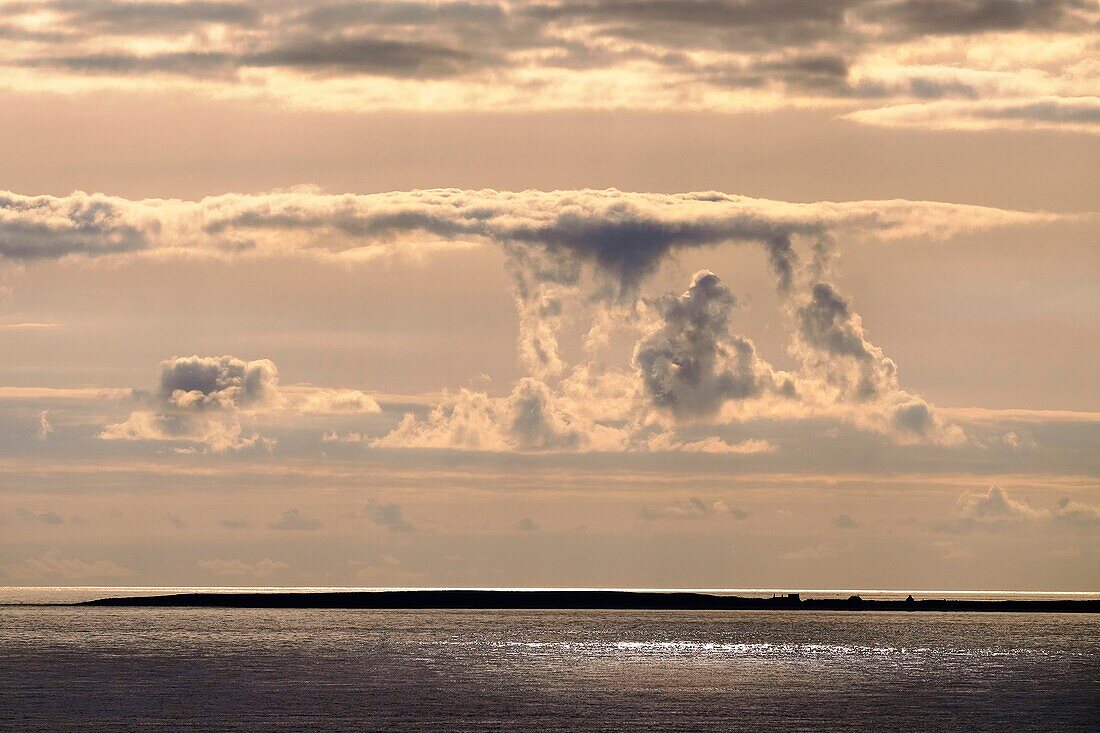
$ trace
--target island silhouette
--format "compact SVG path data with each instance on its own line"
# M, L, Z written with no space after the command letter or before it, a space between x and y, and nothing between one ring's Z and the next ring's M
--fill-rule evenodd
M441 589L437 590L413 590L290 592L208 592L105 598L82 602L74 605L118 607L178 607L288 609L416 609L535 610L743 611L890 611L913 612L1068 612L1100 613L1100 600L1041 600L915 599L911 594L904 600L882 599L864 599L857 595L846 598L802 598L798 592L762 597L729 596L695 592L607 590L485 590Z

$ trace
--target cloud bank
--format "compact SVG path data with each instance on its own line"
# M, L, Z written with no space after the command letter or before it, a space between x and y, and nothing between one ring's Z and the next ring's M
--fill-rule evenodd
M713 192L658 194L600 190L507 192L492 190L436 189L361 195L327 195L309 187L258 195L225 194L194 201L157 199L135 200L79 192L66 196L28 196L0 191L0 261L29 262L67 258L190 257L306 256L354 261L396 253L416 254L444 243L461 248L473 242L495 242L507 247L514 258L526 257L525 269L539 270L538 282L572 283L579 263L595 265L627 287L637 284L675 250L734 242L759 242L768 248L778 272L790 267L791 238L872 237L884 240L915 236L941 240L964 231L1050 222L1070 216L943 203L899 200L799 204Z
M0 85L23 91L68 93L107 89L135 91L174 89L221 99L271 100L293 106L331 110L428 109L693 109L735 111L792 106L820 106L852 110L883 110L868 122L892 125L900 113L909 125L943 127L945 117L968 118L981 127L1012 126L1003 116L980 114L984 103L1003 102L1025 106L1045 98L1068 104L1097 93L1097 67L1083 60L1095 51L1096 3L1082 0L502 0L436 2L373 0L329 3L189 0L136 2L47 0L38 3L0 2ZM1047 125L1096 132L1096 122L1055 119ZM936 105L945 100L960 107L950 112ZM906 105L916 105L922 113L898 112Z
M467 389L446 395L425 415L407 415L390 433L358 441L374 448L444 448L456 450L542 452L631 450L745 454L774 451L775 444L752 439L731 443L716 435L688 440L681 435L689 425L727 425L759 419L836 418L901 443L960 444L968 438L921 397L902 388L896 364L869 340L861 318L829 276L834 247L854 239L888 240L909 237L941 242L960 232L1047 223L1074 216L904 200L798 204L718 193L652 194L608 190L499 192L445 189L366 195L327 195L309 188L258 195L224 195L196 201L127 199L78 193L65 197L0 195L0 256L16 262L64 259L76 263L144 257L310 257L355 262L386 254L419 254L423 247L489 245L503 250L519 317L518 354L527 373L505 396ZM272 361L191 356L164 361L157 389L136 395L143 405L125 421L106 426L101 439L190 442L218 452L273 445L251 427L256 416L379 412L377 401L361 391L280 385ZM645 295L643 286L668 258L681 251L732 244L760 247L770 265L790 335L788 350L799 366L788 373L775 369L747 336L735 334L736 297L713 271L699 271L681 294ZM581 360L567 364L557 341L573 303L584 303L592 318ZM600 355L611 333L635 335L630 364L609 367Z

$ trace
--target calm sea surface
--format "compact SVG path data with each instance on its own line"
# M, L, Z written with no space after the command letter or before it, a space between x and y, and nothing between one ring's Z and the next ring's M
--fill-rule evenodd
M718 612L540 612L83 608L12 605L0 607L0 731L196 730L427 731L476 730L797 730L801 729L974 730L1100 730L1100 616L1089 614L965 614ZM57 592L2 589L0 603L63 601Z

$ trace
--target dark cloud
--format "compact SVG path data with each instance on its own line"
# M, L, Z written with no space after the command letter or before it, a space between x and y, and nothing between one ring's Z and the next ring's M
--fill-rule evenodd
M268 404L277 399L278 376L275 364L268 360L244 361L231 356L211 357L174 357L162 362L158 395L165 405L173 408L202 410L207 409L235 410Z
M821 228L813 223L790 223L787 230L761 218L747 217L729 221L686 220L672 221L664 220L625 206L597 217L565 212L551 224L535 227L520 225L505 231L508 236L518 241L537 243L552 250L561 250L596 263L602 271L613 275L626 288L633 288L646 276L652 273L674 247L695 247L729 241L759 241L767 244L775 269L785 271L788 266L786 255L790 248L790 234L816 232Z
M665 520L688 521L708 519L716 517L727 516L737 520L742 520L750 517L749 513L737 508L732 508L722 501L705 501L696 496L688 499L656 507L643 506L639 511L639 517L646 521L658 521Z
M105 76L166 74L218 80L227 85L241 84L240 70L277 68L318 76L377 76L405 80L478 79L536 99L529 84L554 83L545 79L508 78L512 72L586 71L648 63L667 73L667 88L696 84L727 89L759 89L795 98L906 98L918 100L977 97L978 89L962 80L942 80L916 69L893 80L863 76L850 81L850 69L894 44L914 42L928 35L961 35L1000 31L1041 32L1060 30L1079 33L1095 23L1095 4L1084 0L587 0L559 2L333 2L149 2L59 0L43 4L11 3L0 7L0 39L43 46L30 54L20 51L0 60L2 64ZM165 35L194 37L191 45L166 53L135 54L129 36L158 38ZM56 14L47 25L20 23L20 18L46 7ZM966 66L952 58L928 66Z
M227 1L187 0L180 2L134 2L115 0L57 0L43 4L45 8L66 16L66 22L73 27L93 30L97 33L116 34L164 34L185 31L201 25L212 24L243 26L255 26L262 16L261 5Z
M832 525L837 528L846 530L859 528L861 524L849 515L841 513L833 517L831 521Z
M806 342L823 349L834 355L850 357L860 361L868 361L874 357L863 337L861 325L856 321L847 301L829 283L819 282L812 287L810 301L798 310L800 332Z
M442 23L487 26L495 30L508 20L508 14L503 5L490 3L450 2L429 4L412 2L383 0L379 2L348 2L324 4L309 8L294 17L294 22L322 30L342 29L362 25L407 26L429 26Z
M240 61L231 54L214 52L178 52L143 55L117 53L62 56L49 56L23 60L20 65L30 68L47 67L83 74L106 75L133 75L162 73L201 77L231 73L235 71Z
M670 49L761 50L847 37L846 9L861 4L858 0L711 0L592 0L587 2L571 2L526 5L525 12L560 27L594 26L600 36L664 45Z
M405 78L439 78L457 76L487 65L491 62L485 55L432 43L371 38L339 38L328 40L312 40L289 44L241 57L237 64L246 67L277 67L320 72L339 72Z
M641 375L644 387L654 405L682 419L703 418L715 415L726 401L756 397L775 384L770 369L760 361L751 340L729 335L729 315L737 300L715 275L707 270L696 273L688 290L680 296L667 295L656 305L662 322L659 328L637 343L634 354L634 362Z
M153 74L174 74L199 77L224 76L245 68L280 67L308 72L358 74L404 78L442 78L463 74L490 63L488 58L442 46L423 43L362 38L311 41L275 47L264 51L240 56L222 52L184 52L141 55L117 53L43 57L25 60L20 64L27 67L50 67L78 73L108 75Z
M1031 30L1051 30L1066 27L1073 19L1073 10L1087 9L1096 5L1085 0L898 0L870 5L865 16L867 20L885 25L891 35L958 35L1000 31Z
M934 415L929 405L918 399L898 407L893 414L893 423L899 430L919 436L927 435L935 426Z
M1092 98L1047 99L1033 102L1001 104L986 108L978 107L971 113L975 116L987 119L1029 121L1052 123L1072 123L1094 125L1100 125L1100 99Z
M57 259L71 255L99 256L139 251L149 246L146 231L123 220L123 214L112 200L96 196L85 196L67 199L64 203L53 197L23 197L0 192L0 211L9 215L0 217L0 257L15 260Z
M540 525L530 518L525 517L521 519L514 525L517 530L525 532L534 532L540 530Z
M279 519L267 525L270 529L292 531L312 531L320 529L323 526L321 522L303 515L298 509L289 509L282 514Z
M402 506L394 502L384 503L373 502L365 507L365 514L370 521L391 531L405 533L414 531L414 526L405 518Z

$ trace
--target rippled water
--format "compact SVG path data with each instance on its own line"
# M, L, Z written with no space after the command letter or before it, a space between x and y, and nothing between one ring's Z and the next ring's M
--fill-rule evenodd
M0 730L349 730L672 730L885 729L1096 730L1100 716L1100 617L1091 615L714 612L546 612L149 609L10 606L0 609Z

